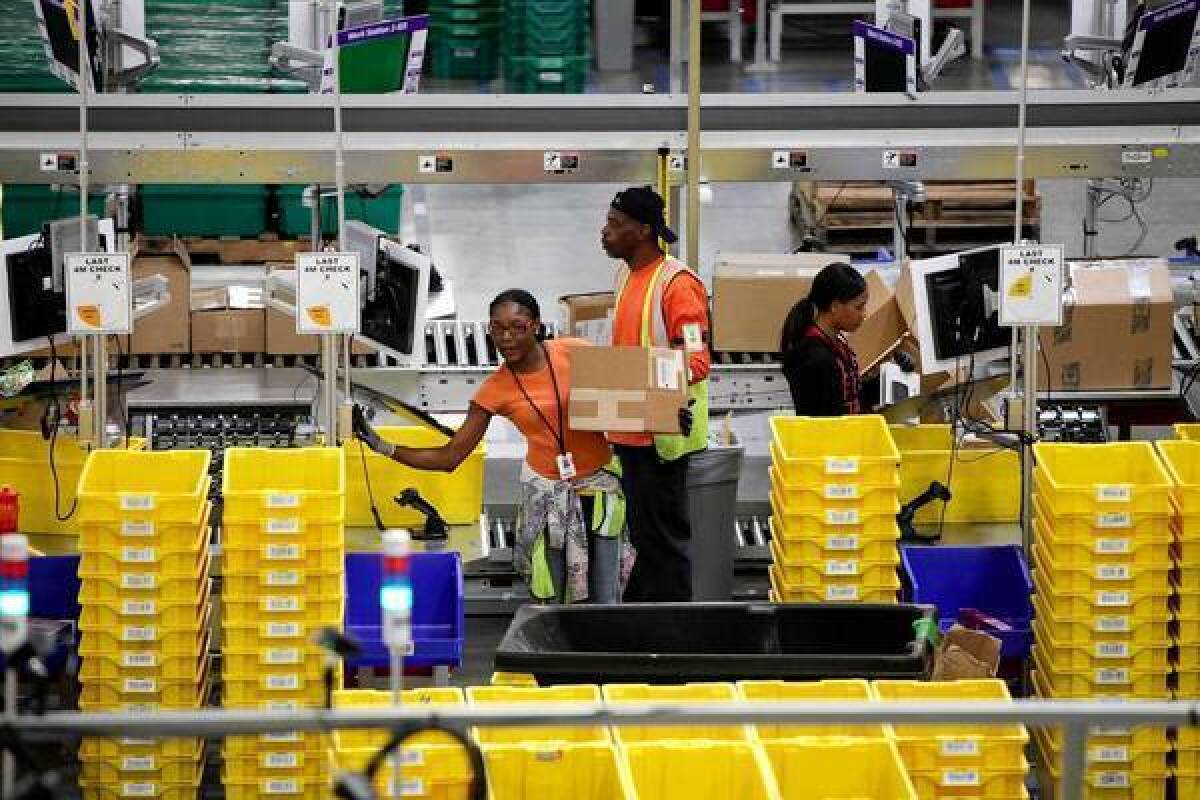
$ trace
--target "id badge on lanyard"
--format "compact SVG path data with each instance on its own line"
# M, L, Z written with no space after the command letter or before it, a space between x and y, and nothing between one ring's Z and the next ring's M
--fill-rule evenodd
M572 454L568 452L556 456L556 463L560 479L564 481L572 480L577 476L577 472Z

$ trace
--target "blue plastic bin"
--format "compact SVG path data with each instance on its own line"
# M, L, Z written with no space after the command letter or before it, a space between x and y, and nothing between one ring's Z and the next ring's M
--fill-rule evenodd
M78 599L80 583L77 577L79 558L76 554L67 556L33 557L29 561L30 618L37 620L46 620L70 623L60 631L54 648L47 659L47 665L53 672L62 667L75 645L75 632L80 610ZM0 670L6 665L4 655L0 653Z
M988 631L1002 641L1002 658L1024 658L1029 654L1032 641L1031 624L1033 613L1031 598L1033 587L1029 569L1020 547L1016 545L991 546L910 546L902 548L902 580L908 602L936 605L942 631L951 628L963 608L973 608L1003 621L1012 627L1013 631Z
M413 601L412 633L414 641L414 654L405 658L405 667L428 668L437 666L460 667L462 663L465 625L463 573L459 553L414 553L410 561ZM347 663L347 667L385 667L389 665L388 651L382 639L379 594L382 581L382 557L377 554L348 554L346 558L347 601L345 623L347 633L355 637L363 648L363 657Z

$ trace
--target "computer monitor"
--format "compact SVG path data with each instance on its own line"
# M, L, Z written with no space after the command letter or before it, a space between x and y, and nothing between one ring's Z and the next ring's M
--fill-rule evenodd
M402 365L421 366L426 363L426 345L424 330L432 264L429 258L389 238L381 231L358 221L347 221L346 226L347 250L359 253L362 272L361 338Z
M922 374L949 372L957 374L972 363L978 367L1009 356L1011 332L999 325L999 276L1002 244L990 247L911 262L908 266L917 321L916 334L920 351Z
M1131 49L1125 74L1125 87L1158 86L1165 88L1182 85L1190 80L1195 71L1197 58L1200 53L1200 0L1181 0L1155 10L1147 10L1141 15Z
M37 15L39 30L46 56L52 72L75 89L80 90L80 75L88 77L87 87L91 92L102 86L102 60L101 37L92 0L32 0ZM77 6L82 3L86 10L87 63L81 71L79 61L79 24Z
M853 27L855 51L855 91L860 92L890 92L916 94L917 90L917 46L912 38L900 35L857 19Z

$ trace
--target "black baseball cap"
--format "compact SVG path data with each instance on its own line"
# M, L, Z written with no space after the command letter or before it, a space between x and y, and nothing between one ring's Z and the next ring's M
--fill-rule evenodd
M611 205L613 209L620 211L641 224L649 225L657 236L667 243L674 243L679 239L666 223L664 201L660 195L648 186L630 188L617 193Z

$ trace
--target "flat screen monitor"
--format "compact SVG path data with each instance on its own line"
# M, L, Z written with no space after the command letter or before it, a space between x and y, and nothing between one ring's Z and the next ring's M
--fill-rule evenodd
M88 77L87 88L93 92L102 85L101 76L102 72L100 35L92 0L32 0L37 14L40 37L52 72L78 91L81 74ZM86 10L87 58L88 62L81 71L79 61L79 14L77 4L83 4Z
M346 227L347 248L359 253L362 275L361 337L403 365L424 365L426 357L424 329L432 264L428 258L387 237L383 232L357 221L350 221Z
M1125 81L1128 87L1160 85L1166 87L1182 85L1188 81L1194 72L1197 56L1200 51L1200 31L1197 26L1200 19L1200 0L1181 0L1155 10L1147 10L1141 15L1133 41Z
M855 21L853 29L855 50L855 91L860 92L887 92L915 94L917 90L917 48L913 39L861 21Z

